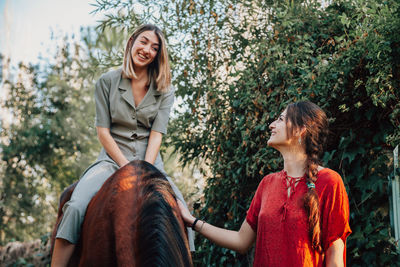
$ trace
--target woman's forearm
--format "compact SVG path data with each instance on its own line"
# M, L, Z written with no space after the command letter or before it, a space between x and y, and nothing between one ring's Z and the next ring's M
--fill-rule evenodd
M234 250L240 253L244 253L250 248L253 243L255 239L256 235L254 231L246 221L243 222L241 227L239 231L234 231L228 230L211 225L201 220L197 220L197 221L193 229L198 232L208 239L220 246L230 249ZM192 226L196 219L192 216L187 208L183 204L178 201L178 205L180 209L181 213L183 219L187 225Z
M255 238L255 234L251 228L246 221L244 221L239 231L234 231L221 228L214 226L200 220L196 225L195 229L205 237L218 245L229 249L234 250L240 253L246 253L253 243Z
M145 158L144 160L152 164L154 164L154 163L159 152L162 140L162 134L156 131L151 131L150 134L146 151Z
M113 138L110 133L109 128L97 127L96 126L98 138L103 147L109 156L121 167L125 165L129 162L123 154L117 144Z

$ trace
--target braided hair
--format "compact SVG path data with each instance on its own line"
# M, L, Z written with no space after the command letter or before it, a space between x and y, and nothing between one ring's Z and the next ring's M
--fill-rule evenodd
M287 130L289 137L293 135L293 130L304 127L306 130L301 141L304 145L307 157L306 164L306 181L308 188L308 192L303 196L305 210L308 217L309 235L313 249L319 252L322 252L321 238L320 217L319 200L315 187L315 183L317 179L318 167L321 162L320 158L321 158L328 134L328 124L327 117L324 111L314 103L306 101L302 101L290 104L287 106L286 124L289 120L292 126Z

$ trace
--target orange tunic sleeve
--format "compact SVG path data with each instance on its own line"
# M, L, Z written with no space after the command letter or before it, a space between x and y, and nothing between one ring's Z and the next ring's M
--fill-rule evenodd
M266 177L264 177L262 181L260 183L253 198L250 206L247 213L246 219L247 223L251 226L254 232L257 233L258 218L260 211L262 200L263 191Z
M342 179L339 174L332 170L330 170L325 172L321 173L320 181L324 181L326 183L323 187L320 201L321 207L321 222L322 242L323 250L326 251L331 246L333 242L340 238L342 239L345 245L344 258L345 263L346 247L346 239L351 232L349 224L349 203L347 194Z

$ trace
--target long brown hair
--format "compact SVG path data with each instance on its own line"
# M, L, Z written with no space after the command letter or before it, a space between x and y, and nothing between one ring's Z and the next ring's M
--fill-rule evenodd
M321 162L321 158L328 134L328 121L325 112L318 106L311 102L305 101L301 101L287 105L286 124L289 120L291 123L291 129L288 129L288 133L289 137L293 135L294 129L304 127L306 130L304 134L301 138L301 141L304 145L307 157L306 166L306 181L308 186L308 190L304 197L304 207L308 216L309 231L309 235L313 249L322 253L321 237L320 218L319 199L315 187L315 183L317 179L318 167Z
M154 32L157 36L160 42L158 51L156 57L153 61L149 66L148 72L149 76L149 80L154 80L157 86L157 90L164 93L170 91L171 81L171 72L168 57L168 53L165 39L161 30L157 26L150 24L145 24L138 27L131 36L128 41L126 45L122 70L123 76L126 78L136 78L131 52L132 47L135 41L140 34L146 31L150 31Z

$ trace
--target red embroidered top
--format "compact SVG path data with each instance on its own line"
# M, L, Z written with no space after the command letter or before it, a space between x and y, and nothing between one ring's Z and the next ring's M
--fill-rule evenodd
M313 250L309 239L307 218L302 199L308 189L304 177L300 179L296 186L294 182L290 183L285 171L266 175L260 183L247 213L246 219L248 223L257 234L254 262L254 266L325 266L323 255ZM340 175L331 169L326 168L318 172L315 188L319 197L321 218L322 246L325 252L334 241L341 238L345 244L344 257L345 263L346 245L346 238L351 232L349 224L349 206L347 193ZM288 194L288 187L290 187L290 198Z

